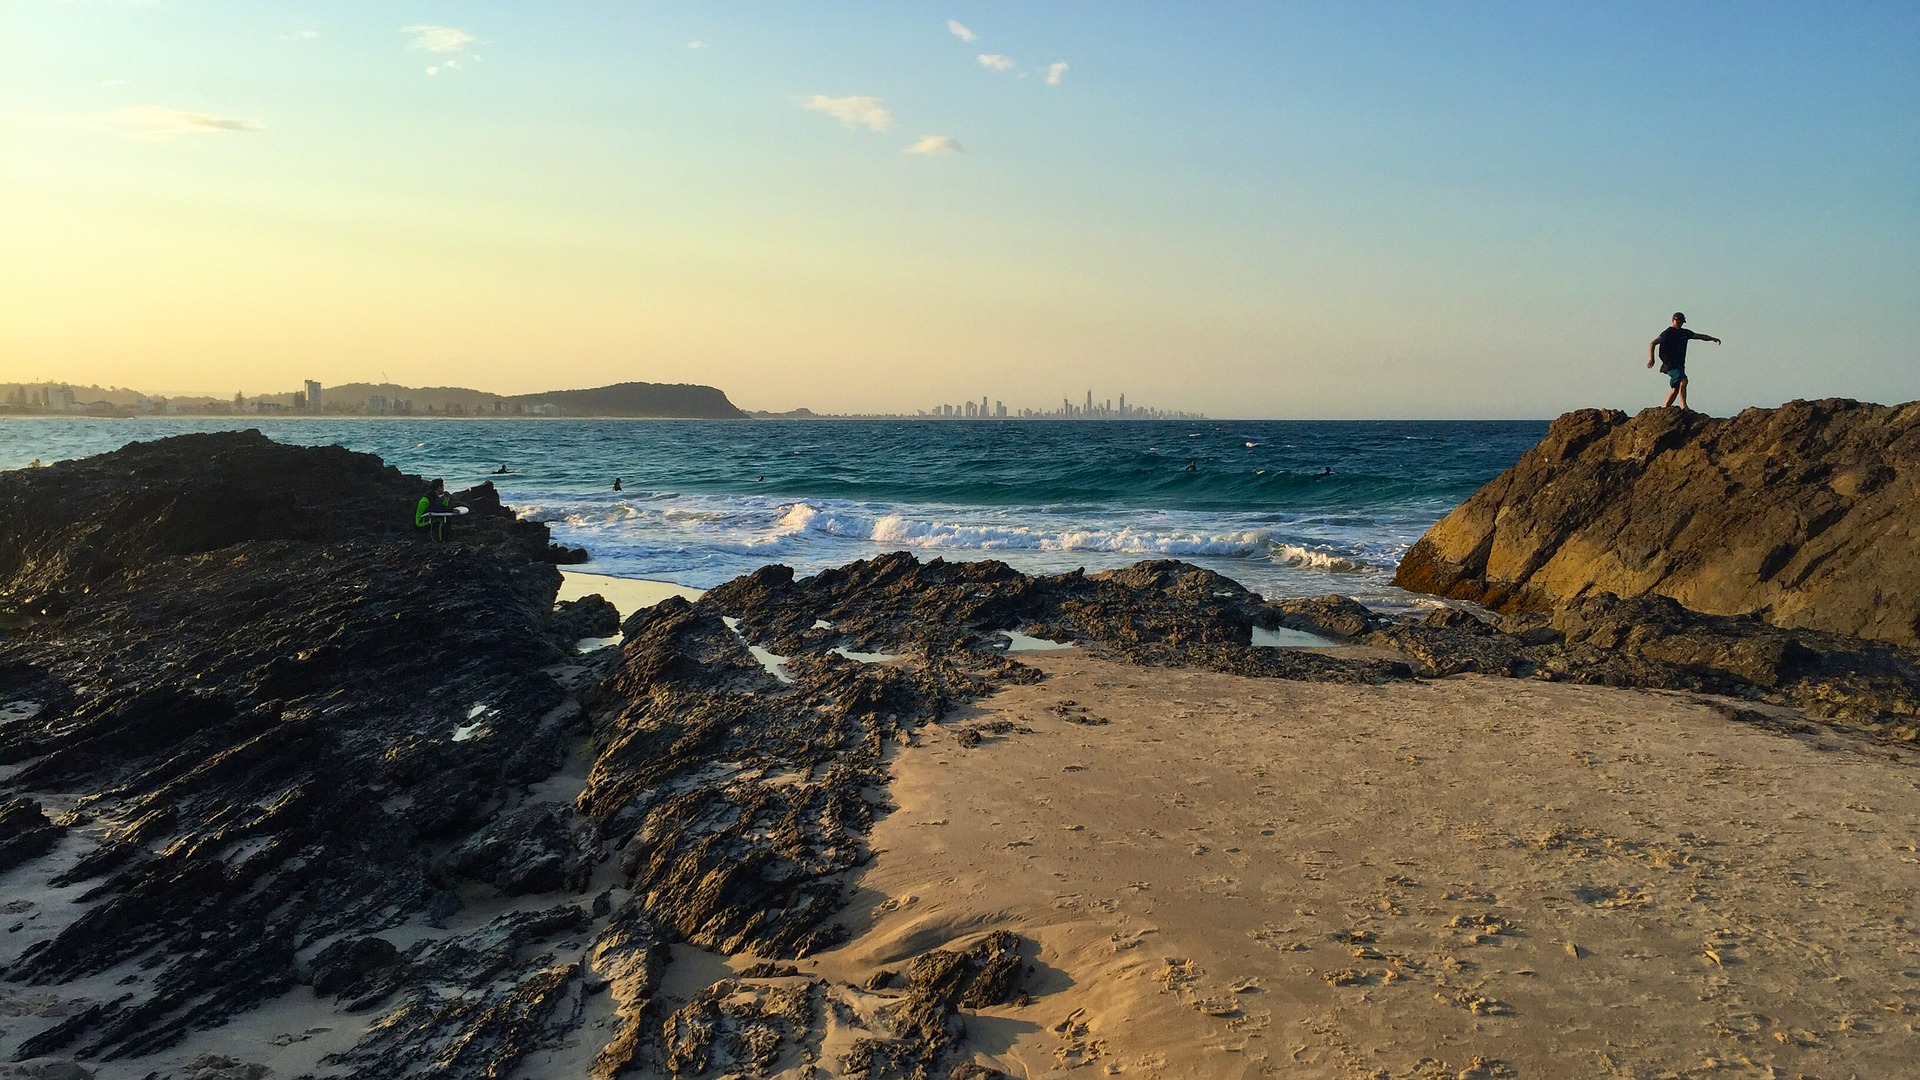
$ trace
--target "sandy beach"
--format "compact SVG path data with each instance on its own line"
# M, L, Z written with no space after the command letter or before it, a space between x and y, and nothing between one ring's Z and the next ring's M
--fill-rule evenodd
M623 618L672 596L678 596L690 601L698 599L704 590L669 582L617 577L585 571L563 570L561 586L555 602L564 602L595 594L602 596L616 607Z
M1914 754L1817 730L1801 734L1737 723L1690 696L1478 677L1357 688L1126 666L1072 651L1023 656L1048 678L997 693L951 725L927 728L893 762L895 811L873 831L874 860L845 919L858 936L818 961L819 971L856 986L917 952L1008 928L1038 943L1032 1004L991 1009L967 1022L976 1061L1022 1077L1099 1074L1149 1077L1908 1076L1920 1049L1920 941L1913 932L1920 794Z

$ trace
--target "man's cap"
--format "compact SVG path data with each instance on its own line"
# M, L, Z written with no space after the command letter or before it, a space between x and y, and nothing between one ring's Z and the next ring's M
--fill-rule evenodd
M1685 322L1686 318L1682 312L1675 312L1672 316L1673 319L1678 321Z

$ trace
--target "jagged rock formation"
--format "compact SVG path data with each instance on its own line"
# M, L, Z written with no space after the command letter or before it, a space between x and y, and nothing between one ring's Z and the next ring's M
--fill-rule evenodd
M1658 595L1626 599L1598 592L1563 604L1549 615L1521 612L1492 623L1458 609L1439 609L1415 623L1384 627L1362 639L1370 646L1398 651L1427 678L1472 673L1616 686L1685 691L1792 708L1831 724L1895 743L1920 742L1920 654L1897 646L1826 632L1775 627L1753 617L1703 615ZM1749 719L1757 715L1730 705Z
M1583 410L1560 417L1542 442L1427 532L1402 561L1394 582L1404 588L1472 601L1496 610L1549 609L1561 601L1597 592L1664 595L1695 611L1724 615L1754 613L1777 625L1818 629L1913 645L1920 644L1920 401L1895 407L1829 400L1748 410L1726 420L1670 409L1649 409L1632 418L1611 410Z
M1015 629L1146 664L1201 666L1254 676L1366 683L1471 672L1713 693L1743 722L1783 722L1741 702L1786 706L1891 743L1920 738L1920 664L1909 650L1839 635L1690 612L1663 598L1586 595L1547 614L1512 614L1495 624L1457 608L1399 625L1339 596L1269 603L1211 571L1164 560L1104 573L1032 577L995 562L948 563L892 554L801 579L778 565L626 618L595 596L555 608L557 553L544 527L518 520L485 485L455 497L473 509L445 545L417 536L406 515L421 482L345 449L282 447L250 432L176 438L30 472L0 473L0 868L10 932L0 938L0 1051L39 1075L83 1075L94 1065L140 1073L156 1055L282 995L304 995L353 1037L320 1059L314 1076L477 1078L510 1074L538 1051L592 1034L585 1075L752 1076L822 1065L849 1076L994 1076L957 1053L969 1009L1024 999L1032 945L989 930L940 944L857 987L803 975L792 963L838 939L838 914L876 818L888 811L886 750L995 687L1037 678L997 633ZM687 945L767 959L684 1000L663 997L672 949ZM1368 645L1345 655L1250 646L1254 627L1303 629ZM178 1074L264 1077L257 1061L198 1057ZM621 647L577 654L574 642L619 631Z
M566 658L571 641L549 633L558 580L546 527L518 520L485 485L455 496L472 511L443 545L414 534L409 511L423 481L341 448L292 448L243 432L185 436L0 478L0 592L8 628L0 645L0 698L34 710L0 729L5 788L39 804L8 803L4 828L10 857L30 841L46 851L46 810L67 839L42 860L50 885L88 885L84 915L24 947L4 972L10 982L45 986L125 969L123 994L64 1018L20 1044L20 1057L60 1052L102 1058L144 1054L286 991L299 981L299 955L345 933L362 935L462 906L434 848L466 838L525 785L552 773L577 710L545 666Z

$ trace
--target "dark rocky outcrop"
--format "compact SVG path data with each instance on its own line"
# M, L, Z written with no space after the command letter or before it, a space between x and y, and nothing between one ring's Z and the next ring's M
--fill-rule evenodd
M85 914L19 953L3 978L42 986L116 970L140 956L120 1002L73 1015L21 1044L22 1057L55 1051L105 1059L147 1053L286 991L300 980L302 952L460 906L431 851L484 831L520 787L549 775L563 757L571 720L560 685L542 668L570 655L550 626L557 575L545 527L516 519L487 484L454 497L471 509L446 544L428 543L409 522L422 481L342 448L288 447L245 432L179 437L42 469L0 474L0 701L35 701L35 713L0 728L4 791L34 798L64 837L54 884L88 884ZM14 797L5 815L9 854L48 832Z
M49 820L42 808L29 798L14 798L0 804L0 873L49 851L60 838L63 827Z
M1715 616L1692 612L1666 597L1648 596L1626 599L1598 592L1563 604L1548 616L1507 618L1499 626L1465 611L1446 609L1413 622L1384 628L1364 638L1367 644L1400 652L1426 677L1473 673L1639 688L1691 691L1794 708L1838 726L1897 743L1920 742L1920 654L1891 644L1818 631L1776 627L1749 616Z
M1388 624L1388 620L1355 601L1343 596L1330 595L1310 598L1285 598L1266 604L1272 619L1270 628L1279 627L1310 633L1336 641L1346 641L1361 637Z
M577 600L563 601L556 605L553 617L556 634L576 639L609 637L619 633L620 620L617 608L597 594L590 594Z
M704 600L738 618L741 631L778 653L824 651L836 645L860 651L950 653L956 650L993 653L1006 645L996 631L1019 630L1052 640L1083 643L1139 663L1176 663L1259 676L1366 682L1410 675L1411 671L1388 663L1250 646L1252 628L1313 623L1308 610L1356 631L1381 623L1347 598L1267 603L1238 583L1209 570L1173 560L1155 560L1101 573L1028 576L996 561L922 563L903 552L857 562L796 582L789 567L769 566L716 588Z
M1401 587L1474 602L1499 611L1552 609L1557 603L1599 592L1670 597L1693 611L1722 615L1757 614L1769 622L1920 646L1920 402L1893 407L1828 399L1746 411L1725 420L1672 409L1650 409L1632 417L1610 410L1581 410L1558 418L1543 441L1427 532L1401 562L1394 582Z

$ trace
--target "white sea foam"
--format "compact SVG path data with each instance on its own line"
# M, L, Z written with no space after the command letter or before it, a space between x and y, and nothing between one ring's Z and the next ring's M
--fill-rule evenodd
M1016 550L1062 552L1086 551L1146 555L1208 555L1246 558L1277 548L1274 534L1261 528L1211 533L1129 527L1052 529L1016 524L928 520L897 511L874 516L844 509L827 509L797 502L785 513L774 529L779 537L805 534L868 541L885 546L930 549Z
M1307 567L1338 573L1348 573L1365 569L1364 563L1342 556L1322 551L1318 551L1295 545L1282 543L1274 546L1272 557L1275 561L1294 566Z

